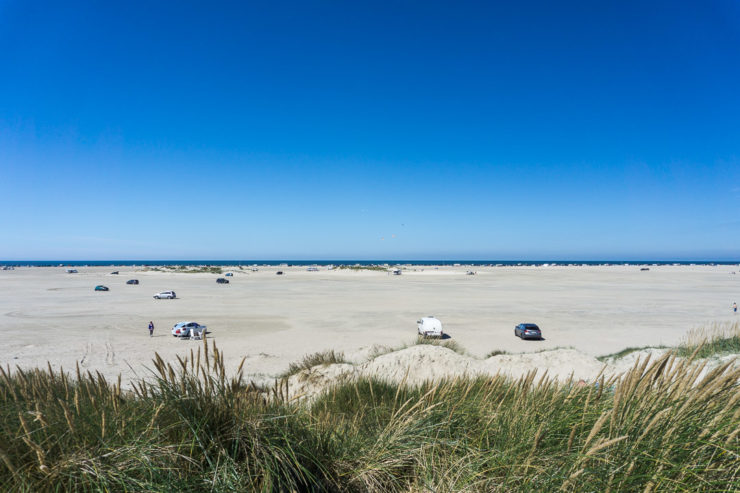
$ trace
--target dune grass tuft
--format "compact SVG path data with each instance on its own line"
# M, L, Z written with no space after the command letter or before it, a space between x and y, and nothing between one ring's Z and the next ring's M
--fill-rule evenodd
M731 323L717 323L706 327L690 330L677 349L677 355L685 357L693 356L696 358L704 358L723 355L740 353L740 322L735 322Z
M468 353L465 349L461 344L454 340L433 338L431 337L426 337L419 335L413 345L432 345L446 348L451 350L459 354L465 355Z
M315 366L339 363L345 363L347 362L344 357L344 353L331 350L319 352L311 354L305 355L302 360L290 364L287 370L280 375L281 378L286 378L302 371L310 369Z

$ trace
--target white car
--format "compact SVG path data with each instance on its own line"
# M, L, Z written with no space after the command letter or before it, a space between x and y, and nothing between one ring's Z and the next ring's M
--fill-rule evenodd
M424 317L417 321L419 335L426 337L443 337L444 334L441 321L436 318L432 316Z
M173 291L165 291L158 293L153 296L154 299L172 299L176 298L176 293Z
M197 322L187 321L185 322L180 322L174 325L172 329L172 335L176 337L185 337L193 335L201 336L206 330L206 326L198 324Z

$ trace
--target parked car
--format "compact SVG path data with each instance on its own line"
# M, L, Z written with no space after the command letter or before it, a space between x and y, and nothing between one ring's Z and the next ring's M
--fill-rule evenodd
M111 275L118 275L119 273L119 271L115 271L111 272Z
M282 275L284 274L283 271L278 271L277 270L276 275Z
M131 279L126 282L126 284L133 285L138 285L139 283L140 282L136 279Z
M424 317L417 321L418 330L418 334L425 337L443 337L444 334L441 321L433 316Z
M173 291L165 291L158 293L153 296L156 299L172 299L176 298L176 293Z
M233 275L233 273L229 272L224 275L227 277L232 277Z
M228 284L229 282L229 280L224 278L217 278L216 282L220 284Z
M78 273L78 270L76 269L66 269L66 273Z
M98 285L93 289L96 291L109 291L109 288L106 286L102 285Z
M538 340L542 339L541 329L535 324L529 323L523 323L516 326L514 330L515 336L519 337L522 339L534 339Z
M191 330L193 334L199 336L206 332L206 326L198 324L197 322L189 321L184 322L180 322L174 325L171 331L173 336L178 337L186 337L191 335Z

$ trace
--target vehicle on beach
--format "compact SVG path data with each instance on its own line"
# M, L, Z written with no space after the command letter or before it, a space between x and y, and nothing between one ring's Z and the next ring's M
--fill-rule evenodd
M402 275L402 271L400 269L396 268L395 268L391 270L391 273L394 275Z
M309 272L317 272L319 269L316 267L308 267L307 270Z
M284 274L283 271L278 271L277 270L276 275L282 275Z
M433 316L427 316L429 317L424 317L417 321L418 330L418 334L424 337L438 337L442 338L444 335L443 329L441 321Z
M230 281L228 279L222 278L217 278L216 281L217 283L222 284L228 284Z
M202 336L202 334L206 332L206 326L198 324L197 322L189 321L182 322L176 323L173 327L171 331L173 336L177 337Z
M114 271L110 273L112 274L110 275L119 275L119 271Z
M165 291L158 293L153 296L154 299L172 299L176 298L176 293L173 291Z
M139 283L140 282L136 279L131 279L126 282L126 284L131 285L138 285Z
M227 277L232 277L233 275L233 273L229 272L224 275Z
M66 269L66 273L78 273L78 270L76 269Z
M535 324L529 323L521 323L515 327L514 332L515 336L519 337L522 339L529 339L538 340L542 339L541 329Z
M102 285L98 285L93 289L96 291L109 291L109 288L106 286Z

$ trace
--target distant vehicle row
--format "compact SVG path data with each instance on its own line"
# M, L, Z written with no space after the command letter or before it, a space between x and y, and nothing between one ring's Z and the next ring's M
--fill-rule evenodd
M98 285L93 289L96 291L109 291L109 287L102 285ZM135 279L131 279L126 282L126 284L131 285L138 285L139 281Z
M417 321L417 328L419 336L428 337L435 337L444 338L445 336L441 321L432 315L422 318ZM516 337L520 337L521 339L542 340L542 333L540 329L536 324L530 323L520 323L514 329L514 333Z

